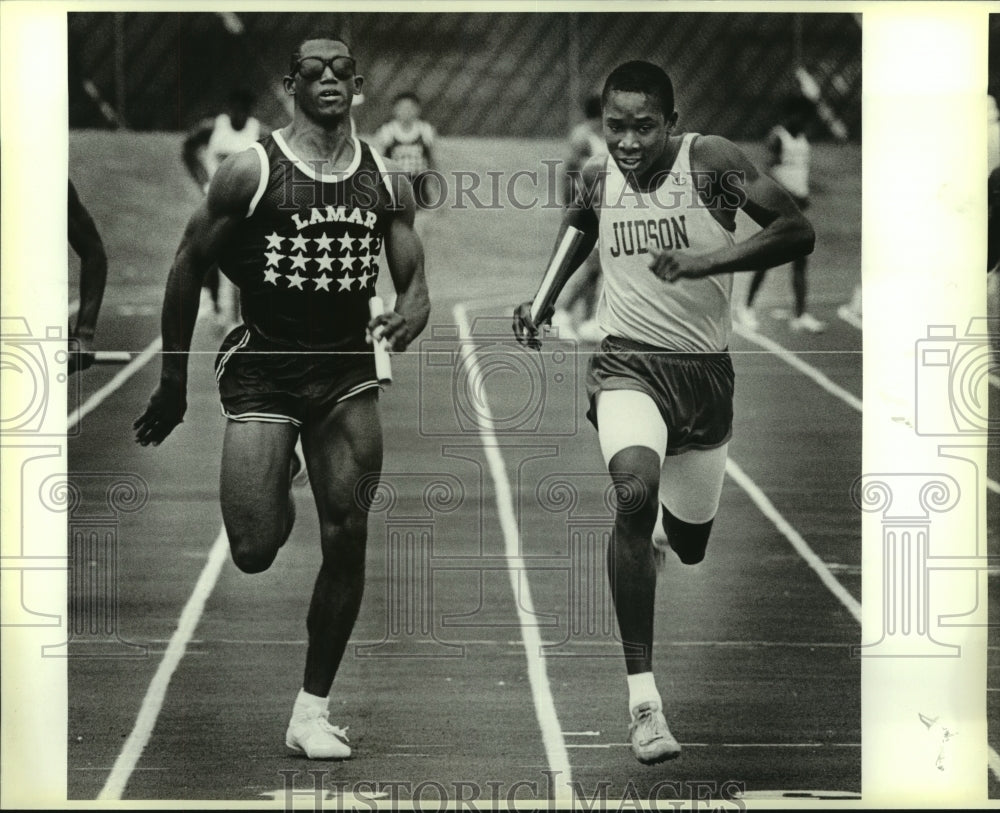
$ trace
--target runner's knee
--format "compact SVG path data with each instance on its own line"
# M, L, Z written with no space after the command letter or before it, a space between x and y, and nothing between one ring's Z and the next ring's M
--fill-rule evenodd
M653 449L641 446L632 446L617 452L611 459L608 465L616 496L616 529L646 536L651 532L656 515L659 484L660 458Z
M238 532L234 532L227 529L230 545L230 550L233 561L240 570L246 573L258 573L267 570L273 562L283 539L277 534L273 534L273 539L262 539L255 535L245 535Z
M367 513L355 510L353 511L338 511L332 516L320 522L321 542L325 563L328 559L339 568L363 568L364 564L367 535Z
M704 559L713 523L714 518L702 523L689 523L677 518L664 505L664 524L669 544L683 564L691 565L699 563Z

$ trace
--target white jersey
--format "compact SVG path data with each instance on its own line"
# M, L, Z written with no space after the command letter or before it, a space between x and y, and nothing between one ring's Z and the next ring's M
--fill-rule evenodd
M801 198L809 197L810 146L803 132L793 137L785 127L778 125L772 131L772 135L778 138L780 145L780 162L771 168L771 176L791 194Z
M690 148L697 134L685 134L672 169L654 191L640 194L630 187L610 155L607 160L604 189L599 215L599 249L605 284L597 307L597 321L605 333L659 347L688 352L721 351L728 347L732 330L730 304L733 282L732 274L714 275L699 279L682 279L672 283L661 280L649 270L650 247L704 253L732 245L735 237L716 220L699 197L691 177Z
M250 147L259 140L261 133L260 122L252 117L248 118L242 130L235 130L228 114L222 113L216 117L211 135L204 154L204 162L205 168L210 178L214 175L220 165L228 156L242 151Z
M381 126L375 136L376 145L382 154L400 166L402 171L412 176L418 175L429 168L428 154L435 141L435 129L428 123L422 120L417 120L405 128L399 121L393 120Z

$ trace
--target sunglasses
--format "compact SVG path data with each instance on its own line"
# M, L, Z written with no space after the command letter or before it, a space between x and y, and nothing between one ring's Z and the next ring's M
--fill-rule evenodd
M335 78L339 80L349 80L355 76L355 61L352 57L344 56L338 56L328 59L310 56L299 59L293 73L298 72L305 80L312 81L320 78L324 74L326 67L330 68Z

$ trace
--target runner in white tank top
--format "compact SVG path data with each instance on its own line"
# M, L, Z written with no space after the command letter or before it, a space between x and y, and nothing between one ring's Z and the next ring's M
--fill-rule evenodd
M221 113L215 118L212 131L205 151L204 162L207 175L211 178L220 165L228 156L249 148L261 138L261 126L259 120L248 116L240 129L235 128L229 113Z
M804 130L813 112L813 103L801 97L793 97L785 101L783 121L771 130L767 143L770 159L769 171L772 177L788 192L803 212L809 205L810 146ZM792 282L794 309L788 325L795 331L804 330L815 333L825 330L826 325L807 311L806 257L795 258L792 264ZM746 305L738 309L739 319L744 326L752 330L759 329L759 320L753 309L753 304L766 275L767 268L756 272L747 291Z
M775 266L811 252L814 232L791 198L774 180L759 172L733 143L716 136L672 136L677 121L672 83L663 70L647 62L629 62L613 70L602 93L604 134L612 160L596 157L585 165L580 193L566 211L553 256L559 258L564 235L571 226L584 234L564 264L555 259L552 290L539 291L540 304L549 306L567 278L584 261L599 238L606 285L600 308L602 324L610 333L590 362L586 381L591 404L588 416L598 429L601 449L620 501L607 565L625 657L631 716L629 738L635 758L648 765L678 756L680 747L667 727L652 670L653 620L658 552L671 548L685 565L702 560L720 497L732 420L733 372L728 350L731 273ZM531 317L531 301L516 308L512 325L519 342L539 347L539 325ZM733 241L736 209L741 209L762 228L744 242Z
M248 149L268 132L268 128L250 114L254 103L254 95L248 90L239 87L230 93L225 111L214 117L204 119L190 131L183 144L182 157L189 174L206 195L210 180L226 158ZM239 322L239 308L238 293L228 280L221 277L217 268L213 268L206 275L199 307L199 318L203 318L211 311L214 315L217 327L226 331Z
M656 188L645 194L629 188L625 177L612 158L607 158L599 237L600 257L605 279L604 291L598 305L598 322L606 333L660 347L686 351L722 351L728 348L731 329L730 312L731 274L677 280L665 296L663 282L648 271L652 251L659 249L688 251L702 254L733 245L733 235L697 200L692 200L690 151L697 134L684 135L671 169Z

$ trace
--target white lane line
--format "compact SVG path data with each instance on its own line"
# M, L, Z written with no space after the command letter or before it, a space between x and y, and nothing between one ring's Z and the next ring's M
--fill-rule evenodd
M988 746L988 763L990 770L996 779L1000 780L1000 755L992 746Z
M130 777L152 734L173 673L182 658L202 615L207 599L213 590L228 553L228 538L222 527L211 549L206 563L178 621L178 625L145 695L132 731L116 761L97 799L102 800L120 800Z
M748 340L770 351L779 358L817 383L825 390L860 412L864 411L862 401L833 382L818 370L776 342L735 322L733 326L734 331ZM986 477L986 487L994 493L1000 494L1000 483Z
M477 415L482 443L494 484L499 518L504 539L509 575L519 618L521 635L527 661L529 682L550 770L557 773L560 789L572 800L571 771L567 750L550 687L539 633L534 621L534 608L529 584L521 579L520 574L526 570L526 565L519 553L519 537L508 476L496 437L491 428L492 416L484 393ZM472 352L471 331L465 308L460 302L452 308L461 339L460 352L468 365L471 379L479 378L478 363Z
M70 413L67 419L67 431L71 430L85 416L119 388L134 374L144 366L158 353L162 346L162 337L158 337L122 369L106 384L90 396L85 403Z
M861 400L832 381L818 370L804 361L796 355L771 339L734 322L733 330L746 339L762 347L772 353L795 369L807 376L828 392L860 412L864 411Z
M843 586L833 575L822 559L812 550L808 544L784 518L765 494L733 460L729 458L726 465L727 472L748 495L766 517L771 520L827 587L851 613L857 622L861 624L861 605Z

